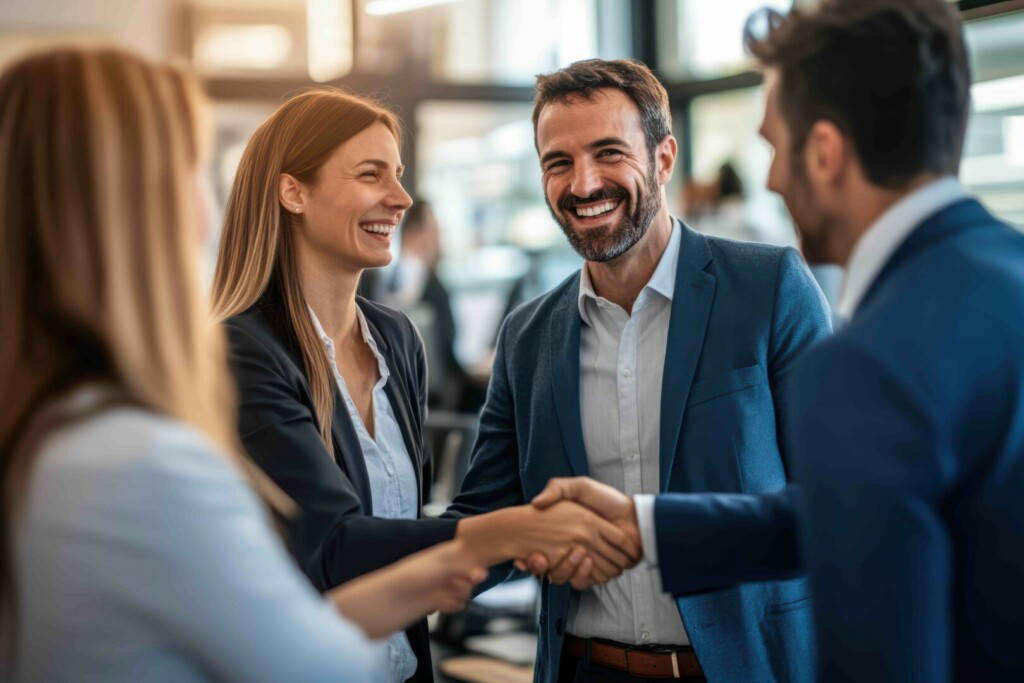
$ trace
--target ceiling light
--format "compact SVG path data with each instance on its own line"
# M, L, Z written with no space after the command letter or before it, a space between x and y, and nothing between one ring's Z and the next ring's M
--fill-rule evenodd
M351 3L334 0L307 0L307 24L308 72L311 79L321 82L337 79L349 73L353 66L353 37Z
M282 66L287 60L292 48L292 36L285 27L278 25L234 25L215 24L202 27L194 45L194 61L199 68L220 69L252 69L269 70Z

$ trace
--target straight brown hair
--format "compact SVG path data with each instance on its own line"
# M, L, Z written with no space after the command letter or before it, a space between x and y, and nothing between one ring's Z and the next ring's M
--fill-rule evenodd
M198 272L199 212L194 183L207 147L206 105L196 81L183 71L118 49L66 47L22 58L0 74L0 331L0 385L5 393L0 408L0 462L3 491L0 549L0 623L7 646L12 648L17 597L12 554L12 524L35 454L17 444L37 409L78 383L95 380L114 385L131 403L190 425L207 436L250 476L267 501L286 510L288 500L240 455L232 390L221 327L214 323Z
M328 358L313 325L299 277L292 226L296 220L281 204L277 193L280 175L286 172L305 184L314 183L319 170L337 147L374 123L383 123L401 143L401 130L395 115L380 105L336 88L320 87L303 92L287 101L253 133L241 158L228 200L213 285L214 312L221 321L248 309L259 301L271 309L272 317L281 321L287 344L297 348L304 365L322 441L329 452L333 452L331 432L334 403L334 381Z

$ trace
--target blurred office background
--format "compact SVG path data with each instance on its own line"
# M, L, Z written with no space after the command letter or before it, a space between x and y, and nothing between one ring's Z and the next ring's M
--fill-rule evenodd
M554 286L580 265L544 206L530 120L533 77L579 59L635 57L653 67L669 91L681 153L668 197L673 211L699 230L740 239L794 245L793 229L781 201L763 189L771 152L757 134L762 108L763 86L742 49L741 32L748 14L763 5L786 11L791 0L280 0L6 0L0 6L0 64L25 51L61 41L115 41L148 54L185 60L200 74L215 105L216 147L211 181L222 203L248 135L284 98L314 83L330 83L381 99L397 111L408 134L403 151L408 191L431 202L440 232L437 281L443 285L454 329L442 335L444 313L412 296L403 301L424 331L432 363L435 411L431 423L440 472L434 504L439 510L455 490L475 428L475 410L486 382L491 349L502 318L513 306ZM958 5L965 18L976 81L962 179L995 212L1018 227L1024 222L1024 0L962 0ZM530 619L516 619L532 601L532 591L521 586L477 604L477 617L438 625L439 641L462 644L464 635L491 630L529 628ZM490 647L512 659L532 657L531 642L512 639ZM367 283L367 293L387 300L394 272L389 269ZM816 273L827 294L834 298L841 274L827 269ZM457 380L467 385L461 399L451 399L450 385Z

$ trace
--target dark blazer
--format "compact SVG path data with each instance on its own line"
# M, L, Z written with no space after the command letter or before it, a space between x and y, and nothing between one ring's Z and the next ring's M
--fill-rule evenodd
M996 220L975 200L963 200L927 218L893 254L848 324L805 356L794 370L791 455L799 488L769 497L665 496L656 502L659 560L665 588L679 595L738 580L761 580L794 574L803 562L813 586L821 681L967 682L1024 681L1024 359L1024 236Z
M795 250L705 237L677 222L682 233L666 353L661 400L660 473L662 491L700 491L767 492L782 489L787 482L787 457L791 437L780 421L791 410L790 370L797 356L830 332L827 304ZM471 515L525 502L540 492L551 477L588 474L580 416L580 316L578 307L579 273L553 290L515 310L503 325L475 452L460 493L447 514ZM803 579L737 587L678 600L679 612L710 681L809 681L813 667L810 608ZM569 586L543 585L539 648L534 680L555 682L567 622L579 596ZM491 573L492 584L510 575L509 565Z
M332 430L334 453L328 453L322 442L301 357L272 290L256 306L226 321L231 363L239 395L239 432L247 454L301 507L301 515L290 526L290 543L294 556L313 583L321 592L369 571L378 569L417 551L454 537L455 521L434 519L392 520L372 517L371 493L365 462L355 429L336 386ZM357 302L391 373L385 388L419 480L421 507L431 482L430 461L421 441L426 399L426 371L424 354L418 333L405 315L359 297ZM426 620L419 621L407 631L419 664L414 681L431 681L432 676Z

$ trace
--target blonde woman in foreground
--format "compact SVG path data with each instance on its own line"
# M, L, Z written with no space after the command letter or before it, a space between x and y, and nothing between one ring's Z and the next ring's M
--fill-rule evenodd
M6 680L199 681L369 681L381 675L383 652L366 637L380 638L435 609L458 609L482 574L455 543L443 544L319 596L294 565L271 526L270 513L288 514L291 501L239 456L232 391L220 329L211 323L195 264L204 230L199 180L206 151L204 105L195 83L180 71L118 50L68 48L23 58L0 75L0 382L0 462L4 492L0 534L0 604Z

